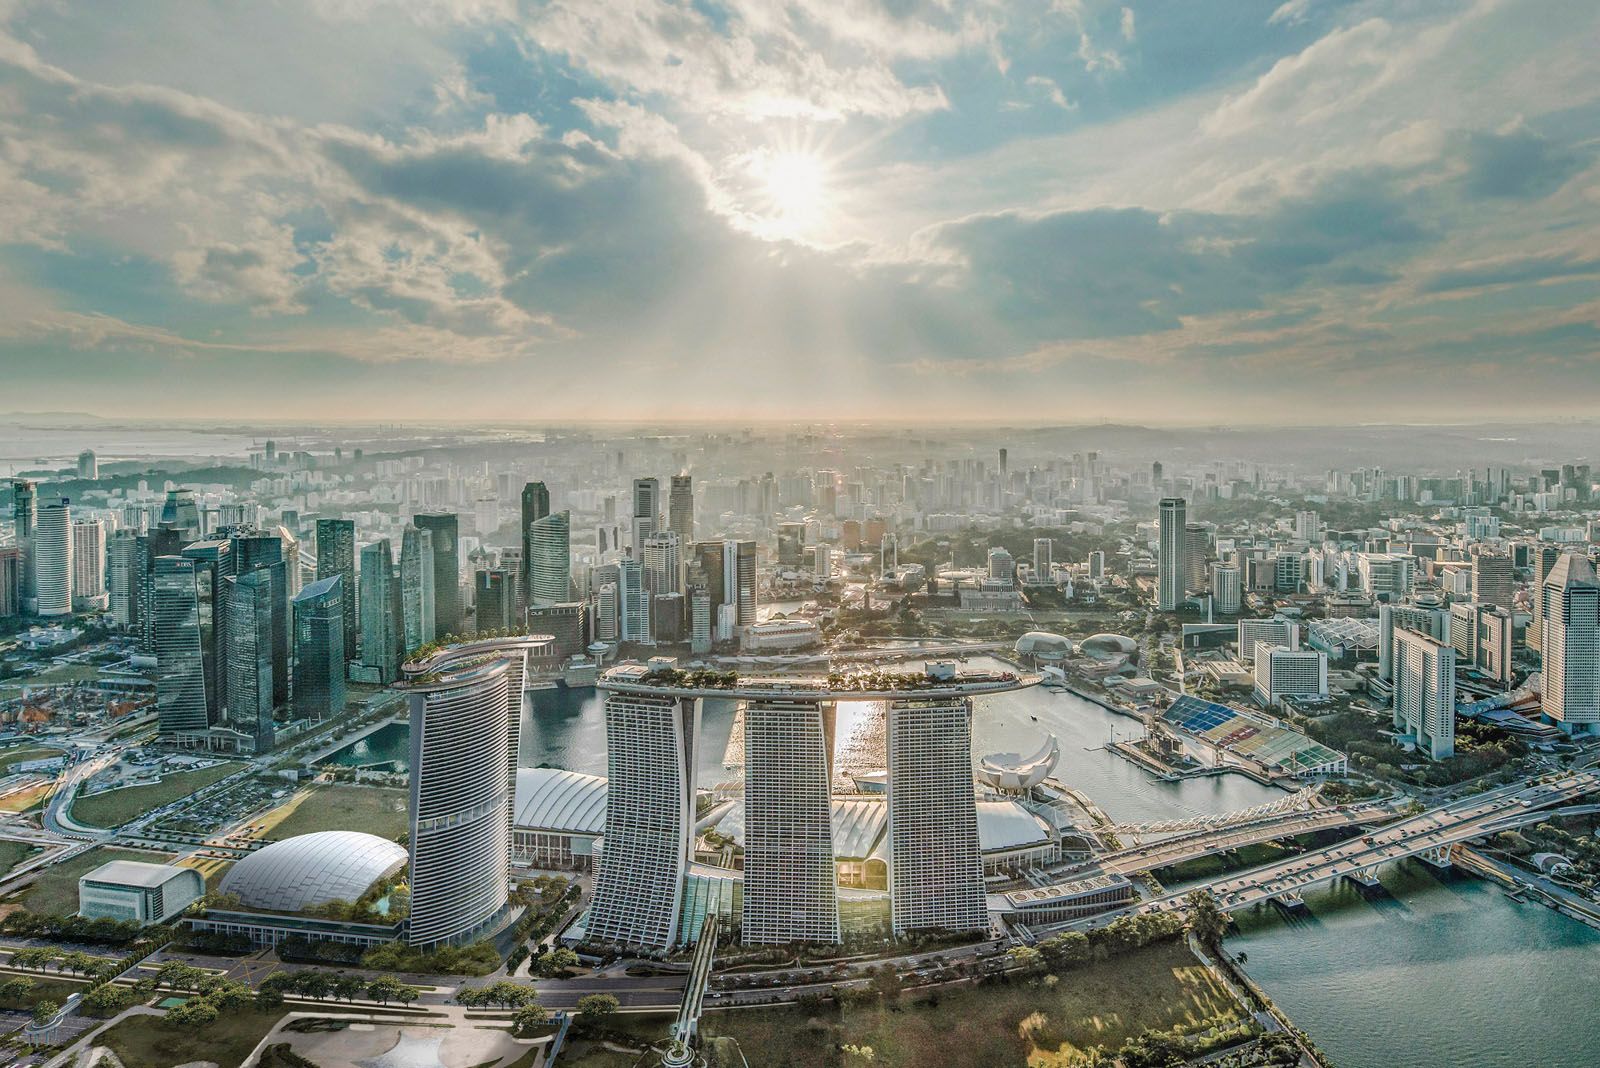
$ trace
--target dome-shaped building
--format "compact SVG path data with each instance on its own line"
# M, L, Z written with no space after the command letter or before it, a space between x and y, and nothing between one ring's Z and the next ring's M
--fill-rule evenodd
M1079 643L1079 650L1084 654L1098 660L1109 660L1121 657L1136 659L1139 651L1139 643L1131 637L1112 633L1099 633L1084 639Z
M1014 650L1017 656L1031 656L1040 660L1051 661L1061 660L1073 656L1077 649L1071 639L1056 633L1041 631L1028 631L1019 637L1015 643Z
M299 912L337 900L356 902L374 883L403 871L409 858L405 848L384 838L356 831L326 831L304 834L273 843L237 862L223 877L218 892L237 896L245 907L275 912Z

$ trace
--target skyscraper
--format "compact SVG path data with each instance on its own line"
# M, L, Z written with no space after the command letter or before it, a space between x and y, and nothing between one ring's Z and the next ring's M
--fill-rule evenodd
M435 581L433 573L434 557L430 532L409 525L403 530L400 569L400 586L403 644L405 653L409 654L425 644L433 641L435 636L434 607Z
M97 480L99 476L97 456L92 450L84 450L78 456L76 466L77 478L85 480Z
M387 684L397 680L402 651L403 638L399 586L396 580L390 541L381 539L363 547L360 552L361 594L359 608L361 631L361 661L366 681Z
M685 878L691 856L695 810L696 739L699 731L699 702L693 698L612 692L606 695L606 733L608 764L608 795L603 849L598 860L593 896L587 920L587 936L591 941L670 950L681 940L678 925Z
M682 592L683 572L679 538L668 530L649 536L643 546L641 556L645 572L645 588L652 596Z
M686 548L693 543L694 533L694 501L691 475L686 474L671 476L669 493L669 514L668 529L677 535L681 546Z
M73 610L77 612L91 612L105 610L110 605L106 590L106 528L99 519L75 520L71 526L72 542L72 594Z
M887 704L888 803L892 927L897 936L918 930L979 931L988 929L983 866L979 842L971 747L971 702L963 697L898 699Z
M567 601L571 595L570 511L545 515L530 525L528 551L532 555L525 559L524 566L529 578L527 598L530 605L546 606Z
M633 504L632 509L631 546L636 556L640 553L646 539L658 531L660 523L660 493L659 480L653 477L635 479L633 483Z
M1594 731L1600 723L1600 586L1593 563L1586 556L1566 552L1550 569L1538 594L1543 656L1542 712L1569 733Z
M744 713L745 799L742 940L747 943L787 944L795 942L837 943L841 938L831 812L831 760L835 706L829 703L773 699L747 702Z
M250 747L258 752L271 748L275 702L274 690L277 659L275 624L275 596L281 576L275 577L271 566L263 566L226 579L226 640L227 648L225 681L226 723L230 728L249 739Z
M415 526L430 533L433 553L434 603L435 638L462 634L462 608L460 588L460 567L458 537L458 517L452 513L423 513L415 516Z
M159 525L178 531L181 540L185 543L199 539L202 534L201 521L198 506L192 490L182 488L167 490L159 521Z
M1503 554L1480 552L1472 556L1473 597L1476 601L1492 606L1510 607L1515 591L1515 581L1511 557Z
M642 562L635 557L618 562L618 600L619 636L622 641L646 642L650 641L650 599L644 583Z
M337 575L342 578L343 634L345 655L352 660L356 657L359 638L359 624L357 597L355 526L351 519L321 518L316 521L315 532L317 562L316 577L320 581Z
M124 630L136 628L138 617L135 596L136 590L135 571L137 556L138 534L131 529L119 528L111 535L107 555L107 572L108 606L113 625Z
M165 740L190 732L204 731L210 726L207 684L201 638L196 560L176 556L162 556L154 559L149 617L156 660L158 732Z
M183 548L181 555L195 562L198 622L209 719L212 724L217 722L223 706L223 689L226 669L225 622L226 579L234 573L230 541L216 539L191 543Z
M20 552L18 593L21 614L34 614L37 610L37 583L32 544L35 525L35 517L37 498L36 484L31 480L19 479L12 482L16 542Z
M526 662L526 647L487 650L474 642L445 650L407 669L410 678L400 684L409 696L411 753L411 908L407 935L409 943L424 948L464 941L480 932L506 907L510 879L511 823L514 783L511 771L519 746L522 689ZM505 653L486 659L482 652Z
M296 717L318 723L343 714L345 707L345 669L343 575L333 574L304 587L293 600L294 636L293 706Z
M1414 737L1418 748L1436 760L1454 755L1455 717L1455 678L1456 648L1430 636L1401 627L1394 630L1393 667L1394 672L1393 725Z
M1236 565L1217 562L1211 566L1213 602L1215 612L1222 614L1237 614L1242 608L1242 588L1240 571Z
M37 509L32 540L33 563L36 588L36 613L42 617L68 616L72 611L72 549L70 505L65 498L43 501Z
M756 546L754 541L724 541L723 557L727 603L737 605L737 626L742 628L756 624L758 611L756 581Z
M272 647L269 660L272 666L271 701L274 707L287 705L290 699L289 680L289 661L291 646L289 605L294 592L289 581L290 573L298 571L297 550L295 557L290 557L284 539L285 531L279 527L276 532L250 530L236 531L231 538L234 574L242 575L257 571L266 572L270 583Z
M534 599L534 584L532 564L533 555L532 532L533 525L550 514L550 495L544 482L527 482L522 490L520 504L520 535L522 543L521 571L519 577L520 593L524 603L532 603ZM559 600L566 599L564 595Z
M1036 580L1043 580L1048 578L1051 572L1053 543L1051 538L1035 538L1033 542L1033 556L1032 563L1034 574Z
M1173 611L1184 601L1184 586L1187 574L1186 550L1187 546L1186 504L1183 498L1163 498L1159 504L1157 608L1163 611Z
M515 578L503 569L478 569L474 575L475 631L481 635L506 631L512 628L515 606Z
M157 527L136 538L133 580L134 585L133 600L136 613L136 632L139 636L137 647L139 652L149 657L157 654L153 608L155 561L162 556L177 556L181 550L181 536L175 529Z

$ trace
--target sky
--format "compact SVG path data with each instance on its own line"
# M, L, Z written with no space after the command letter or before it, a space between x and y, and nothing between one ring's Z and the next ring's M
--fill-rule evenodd
M1591 0L1165 1L947 0L251 0L0 0L0 411L87 411L114 418L398 420L839 419L1272 424L1593 416L1600 398L1600 5Z

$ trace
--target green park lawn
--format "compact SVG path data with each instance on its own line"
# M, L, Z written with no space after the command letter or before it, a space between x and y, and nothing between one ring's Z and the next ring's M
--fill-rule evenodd
M86 982L48 976L41 976L35 973L20 973L33 981L34 985L26 995L20 998L0 999L0 1008L15 1010L30 1010L41 1001L48 1000L61 1004L74 993L86 993L90 987ZM18 978L17 974L8 972L0 977L0 981Z
M304 795L299 795L283 808L267 815L262 822L267 825L259 837L272 841L318 831L337 830L361 831L396 841L409 827L408 809L409 795L406 789L333 784L317 786Z
M8 775L15 764L33 760L63 756L63 751L59 748L26 744L21 744L0 751L0 776Z
M4 875L20 864L40 851L40 847L31 845L27 843L10 840L0 840L0 876Z
M95 1044L110 1048L126 1068L165 1068L193 1062L211 1062L221 1068L238 1068L282 1016L283 1010L258 1011L253 1008L223 1014L213 1023L197 1031L175 1029L164 1024L161 1017L146 1015L132 1016L111 1027L95 1039Z
M194 793L246 767L242 762L226 762L212 767L168 774L158 783L142 786L127 787L89 796L79 796L73 800L71 810L72 819L91 826L110 828L118 827L148 812Z
M47 867L21 896L21 903L31 912L46 915L72 915L78 909L78 880L84 874L109 861L122 859L161 864L172 859L172 855L99 846L65 862Z
M1202 1029L1218 1016L1237 1023L1243 1016L1241 1008L1180 941L1162 943L1062 974L1053 985L1037 978L975 988L950 989L928 999L840 1011L828 1007L809 1017L799 1008L710 1012L701 1020L704 1035L735 1037L751 1064L769 1068L806 1065L833 1066L862 1063L859 1057L846 1062L841 1046L871 1047L873 1068L939 1065L943 1068L1069 1068L1095 1045L1111 1050L1146 1030ZM591 1062L597 1068L611 1063L599 1056ZM657 1024L664 1036L666 1023Z

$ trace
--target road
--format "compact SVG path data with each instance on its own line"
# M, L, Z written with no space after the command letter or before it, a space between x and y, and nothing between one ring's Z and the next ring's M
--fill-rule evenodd
M1398 820L1367 835L1243 872L1223 876L1199 885L1210 890L1225 911L1278 899L1293 901L1306 889L1339 877L1374 879L1376 869L1384 863L1423 854L1433 854L1446 864L1451 846L1541 819L1545 810L1600 791L1600 774L1583 770L1512 784ZM1182 910L1189 888L1184 892L1164 895L1087 919L1053 924L1029 924L1035 934L1100 927L1128 914Z

